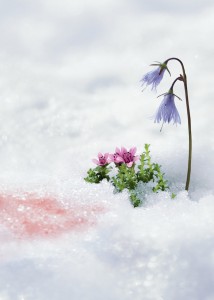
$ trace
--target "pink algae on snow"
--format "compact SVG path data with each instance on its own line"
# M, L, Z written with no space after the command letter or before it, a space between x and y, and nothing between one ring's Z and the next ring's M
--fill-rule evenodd
M24 196L16 197L9 195L0 195L0 224L4 226L11 231L16 238L52 237L55 237L66 232L86 229L96 224L96 216L106 210L103 206L93 205L81 205L79 204L71 206L65 206L55 198L49 196L43 197L33 194L25 194Z

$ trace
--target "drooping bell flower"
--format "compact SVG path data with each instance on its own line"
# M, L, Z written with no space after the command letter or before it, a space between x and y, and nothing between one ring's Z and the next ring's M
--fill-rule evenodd
M164 74L166 70L170 73L166 63L162 63L158 62L155 64L151 64L151 66L158 66L157 68L145 74L141 80L142 84L142 86L147 85L144 87L151 85L151 90L155 90L156 91L157 86L158 86L163 78Z
M181 124L181 121L179 113L175 105L174 97L176 96L176 97L178 96L174 95L172 90L171 89L168 93L164 94L164 97L156 113L154 122L157 123L158 123L162 121L164 123L170 123L171 121L175 124Z

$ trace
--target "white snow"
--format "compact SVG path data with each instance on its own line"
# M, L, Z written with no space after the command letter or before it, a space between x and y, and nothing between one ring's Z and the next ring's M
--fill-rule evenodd
M111 1L63 0L23 1L13 0L0 3L0 20L0 195L7 194L22 197L23 193L36 193L41 196L49 194L57 198L59 202L71 206L103 206L105 211L94 215L97 223L83 230L73 230L57 237L16 238L9 228L0 223L0 300L132 300L214 300L214 198L213 177L214 173L213 104L214 87L213 82L213 51L214 7L212 1L171 1L167 0L155 1L137 0ZM137 147L140 154L145 143L150 143L153 160L159 162L178 197L172 200L169 193L148 194L146 203L142 207L134 209L129 202L127 192L115 195L111 186L106 181L99 185L87 184L83 179L88 169L94 165L91 161L99 152L113 152L116 146ZM154 113L160 101L149 89L141 93L140 78L150 69L149 64L154 61L166 59L175 55L184 61L188 78L193 130L193 161L191 183L189 194L184 191L187 162L187 128L185 102L176 102L182 121L182 126L165 125L161 134L159 124L154 124L150 118ZM180 75L179 65L171 63L172 79L166 74L157 94L166 92L175 76ZM184 99L182 84L176 85L176 94Z

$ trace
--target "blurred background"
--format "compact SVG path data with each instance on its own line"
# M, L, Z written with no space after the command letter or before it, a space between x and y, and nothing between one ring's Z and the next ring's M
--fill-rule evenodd
M0 150L1 182L6 184L21 183L39 178L68 177L73 172L81 176L91 164L91 159L100 151L114 151L115 146L137 146L140 151L145 143L151 143L155 154L161 162L167 159L168 169L173 162L180 175L179 166L182 160L186 166L187 148L187 130L185 102L176 102L182 121L182 126L165 125L160 134L160 124L154 124L152 118L161 100L155 96L167 91L175 76L181 73L180 67L175 61L168 64L173 78L166 74L156 94L148 88L142 93L140 80L145 73L151 70L149 64L155 61L162 61L173 56L179 57L184 62L188 78L193 129L194 163L197 167L199 158L202 164L209 160L211 164L214 149L213 136L213 97L214 93L213 76L214 63L213 59L214 47L214 5L212 0L171 1L167 0L151 1L139 0L105 0L101 1L93 0L44 0L40 1L24 0L0 0ZM182 83L177 83L175 93L184 99Z
M214 271L213 234L214 196L213 179L214 162L213 113L214 89L214 4L213 0L24 0L0 0L0 200L1 212L0 235L1 245L0 300L60 300L101 300L141 300L143 294L143 300L213 300ZM137 147L139 155L142 151L145 143L150 143L152 160L161 164L166 178L173 187L169 192L147 194L148 204L138 209L132 209L126 192L115 195L111 186L106 181L99 185L91 185L83 180L89 167L93 167L91 160L100 152L113 152L116 146ZM41 200L44 193L80 209L86 206L81 212L87 219L87 207L94 207L98 204L107 208L98 218L98 224L89 230L82 232L74 231L55 239L51 238L24 240L14 238L3 223L8 221L12 229L22 230L25 213L22 206L16 207L16 199L25 200L30 194L25 192L36 193ZM161 101L157 96L167 91L175 77L179 76L181 69L177 62L169 62L172 77L166 74L156 94L148 88L143 92L140 81L144 74L153 69L149 65L154 61L163 61L172 56L179 57L184 63L188 79L193 135L193 160L190 193L183 191L186 179L188 140L185 102L182 83L176 83L175 92L183 101L175 100L182 120L182 125L166 124L160 133L161 124L155 124L152 119ZM63 229L61 214L56 219L48 218L48 204L44 212L26 207L31 223L38 223L40 228L52 221ZM178 193L175 200L171 200L171 192ZM2 203L8 204L8 215Z

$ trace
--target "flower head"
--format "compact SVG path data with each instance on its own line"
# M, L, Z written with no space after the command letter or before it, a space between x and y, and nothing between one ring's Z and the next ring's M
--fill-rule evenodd
M181 121L180 116L177 109L175 105L174 99L175 95L173 93L171 89L168 93L164 94L164 97L156 113L155 118L155 124L156 122L159 123L162 119L163 123L170 123L172 120L176 125L177 123L181 124Z
M129 167L131 167L134 163L136 161L139 159L139 156L135 156L136 150L137 150L136 147L131 148L128 152L127 149L123 147L121 147L121 151L119 148L116 148L115 153L109 155L110 161L115 163L118 164L124 163Z
M155 92L157 87L161 81L166 70L170 73L166 64L164 63L159 63L159 62L156 64L152 64L152 66L157 66L159 67L152 71L151 71L144 75L142 79L141 78L142 84L142 86L146 85L146 87L150 85L151 85L151 90L155 90Z
M98 159L92 159L92 161L96 164L100 166L104 166L108 164L109 163L108 159L109 157L109 153L105 153L104 156L102 153L98 153Z
M109 154L109 158L110 162L113 162L117 164L124 162L123 161L121 154L122 156L121 151L118 147L115 149L115 153L113 154Z

